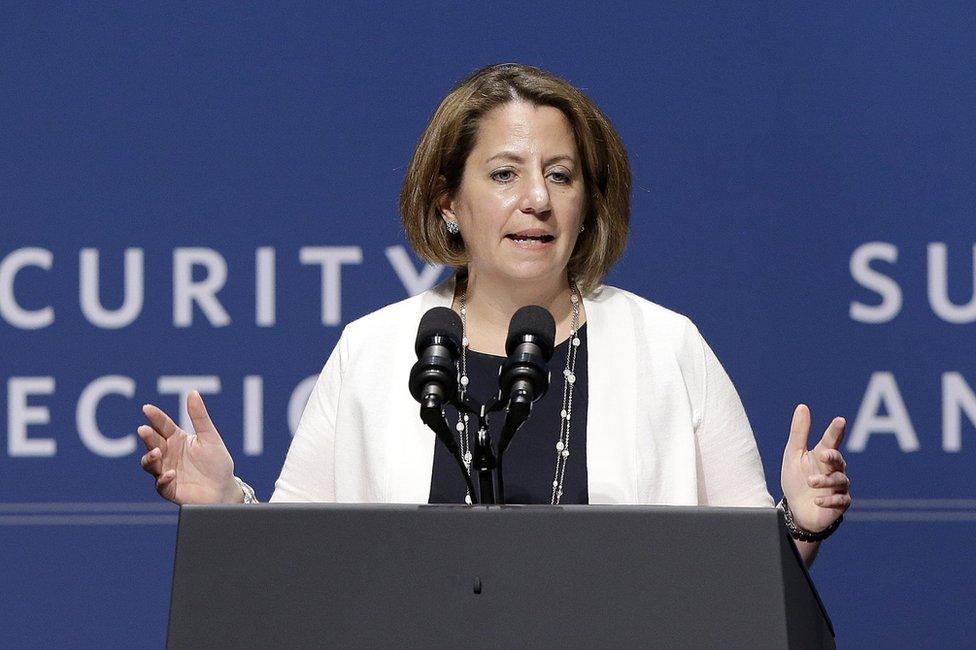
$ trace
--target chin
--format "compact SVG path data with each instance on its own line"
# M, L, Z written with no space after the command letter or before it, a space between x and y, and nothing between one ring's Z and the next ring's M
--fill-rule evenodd
M555 277L559 277L565 275L566 271L565 267L560 268L558 267L554 268L548 265L543 266L532 264L521 264L507 269L503 272L504 277L515 283L526 283L550 281Z

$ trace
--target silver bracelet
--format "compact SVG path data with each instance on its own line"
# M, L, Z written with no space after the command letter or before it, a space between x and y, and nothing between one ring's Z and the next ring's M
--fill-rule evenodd
M777 505L784 513L784 517L787 529L792 537L796 540L806 542L820 541L830 536L839 526L843 520L843 514L823 530L815 533L802 529L795 523L792 512L786 499L785 495Z
M259 502L252 487L235 475L234 478L243 493L243 504L254 504Z

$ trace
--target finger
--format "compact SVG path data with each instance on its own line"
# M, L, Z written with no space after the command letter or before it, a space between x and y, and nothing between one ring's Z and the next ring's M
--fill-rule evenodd
M166 453L168 444L166 439L159 435L152 427L145 425L141 425L137 430L138 435L143 441L150 453L154 449L159 449L161 459Z
M843 508L845 509L850 506L852 500L850 495L845 493L818 497L815 498L815 504L821 507L834 508Z
M171 469L165 472L157 478L156 487L158 493L165 498L172 501L175 495L175 486L176 470Z
M818 446L833 449L839 449L844 436L846 425L845 419L841 417L835 417L828 426Z
M141 457L140 462L143 469L148 473L158 478L162 472L162 465L161 461L162 455L160 448L154 448Z
M180 430L174 421L164 412L156 406L149 404L145 404L142 409L145 416L156 432L164 438L168 438Z
M826 449L817 453L816 458L826 466L825 474L829 474L835 471L846 472L847 464L841 452L835 449Z
M811 418L809 409L805 404L800 404L795 408L791 424L790 434L786 449L789 451L806 451L810 428Z
M202 397L198 391L195 390L190 392L187 398L187 410L194 428L196 434L203 442L212 441L215 439L219 440L219 435L207 410Z
M147 450L151 450L154 448L159 447L166 442L161 436L157 434L153 428L147 425L140 425L137 429L137 433L139 437L145 445Z
M838 472L829 475L819 474L808 477L807 482L810 487L821 488L839 488L843 491L849 490L850 485L850 478L845 474Z

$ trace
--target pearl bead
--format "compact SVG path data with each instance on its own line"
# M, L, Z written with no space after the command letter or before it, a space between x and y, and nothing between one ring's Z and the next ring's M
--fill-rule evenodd
M570 328L570 345L574 348L579 348L583 343L579 336L578 317L580 313L579 305L583 301L579 291L570 278L571 290L570 298L573 308L573 322ZM459 308L462 323L465 327L462 333L462 352L470 348L470 341L467 335L466 320L466 305L465 296L462 292ZM570 455L567 441L560 439L555 445L558 457L564 464ZM571 385L575 383L576 377L570 366L573 359L571 354L566 367L562 370L566 384ZM558 477L552 482L554 499L552 503L558 503L563 495L562 484ZM569 427L569 422L571 418L570 407L561 409L560 414L561 419L566 422L565 434L568 435ZM463 422L459 419L456 425L457 430L462 433L468 430L465 425L469 420L468 414L463 414ZM463 458L466 467L470 468L473 460L473 455L471 451L465 451ZM470 380L466 374L461 374L459 381L462 392L469 384ZM465 497L465 504L473 504L472 496L468 493ZM557 462L557 471L560 466Z

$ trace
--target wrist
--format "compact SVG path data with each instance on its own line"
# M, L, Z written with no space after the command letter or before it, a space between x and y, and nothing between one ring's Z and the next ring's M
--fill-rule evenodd
M843 515L840 516L825 528L819 531L813 531L807 530L799 526L795 520L786 497L784 495L777 507L784 512L784 521L789 532L792 538L798 541L805 542L818 542L823 540L830 536L839 526L842 523Z
M258 502L253 488L238 477L234 475L233 480L236 493L234 503L252 504Z
M233 476L226 481L223 490L223 495L221 499L221 503L228 504L240 504L245 502L245 495L240 485L236 476Z

